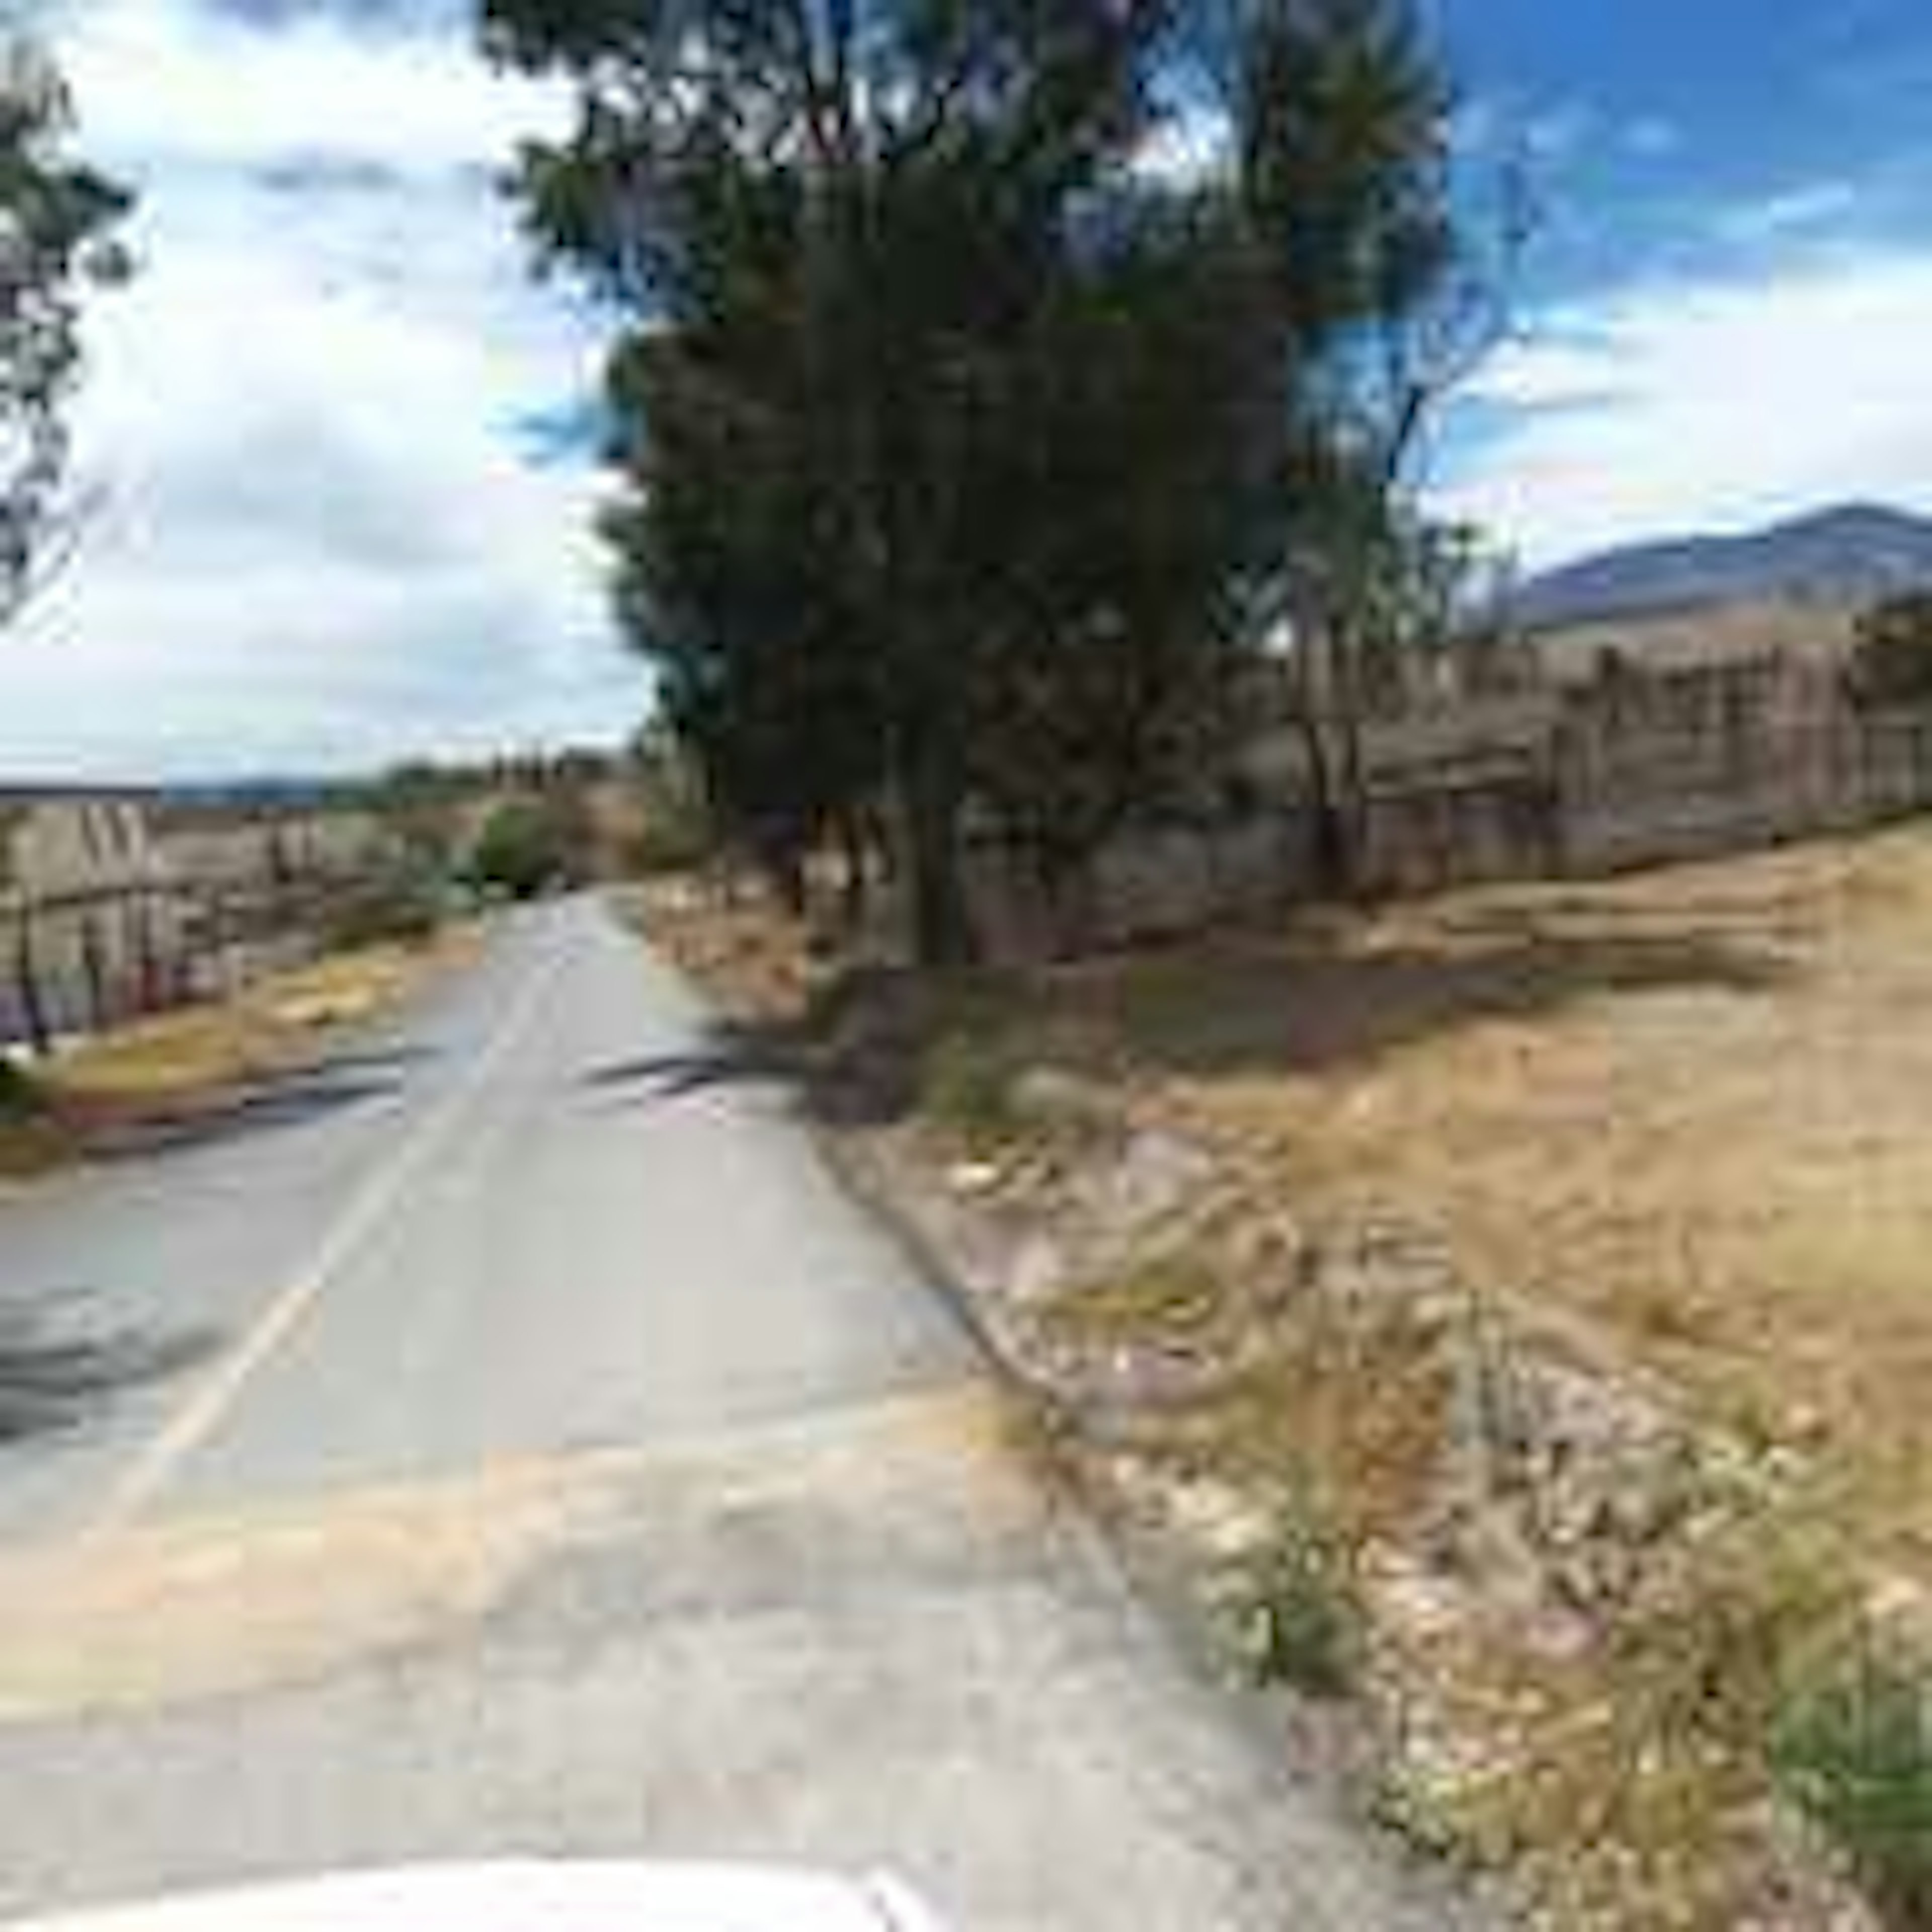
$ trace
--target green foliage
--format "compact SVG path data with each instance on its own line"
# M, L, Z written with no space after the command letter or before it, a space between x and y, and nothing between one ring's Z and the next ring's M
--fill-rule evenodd
M958 846L968 801L1057 885L1142 803L1198 780L1228 723L1238 644L1252 648L1280 616L1283 544L1324 535L1302 500L1391 484L1414 386L1387 394L1387 332L1438 286L1451 250L1441 149L1449 103L1406 0L1258 0L1251 6L1144 0L895 0L819 8L771 0L483 0L483 38L498 58L572 80L580 113L571 139L527 150L520 176L526 223L542 256L578 273L632 321L610 365L610 453L626 487L605 520L622 622L655 667L664 713L698 759L718 821L785 870L825 831L890 802L923 956L970 950ZM1211 166L1182 174L1146 164L1165 138L1222 124L1228 132Z
M1854 698L1862 706L1875 708L1919 706L1932 700L1932 592L1912 592L1885 601L1864 614L1859 622L1848 676Z
M995 1036L970 1030L944 1034L927 1050L920 1067L917 1104L922 1116L977 1150L990 1151L1011 1142L1025 1126L1013 1101L1012 1088L1017 1071L1010 1052Z
M572 882L581 860L567 817L554 800L536 797L520 797L505 801L491 812L478 836L466 868L469 878L478 887L498 890L520 900L533 898L548 889Z
M1163 1344L1199 1337L1216 1322L1226 1304L1226 1287L1216 1272L1200 1258L1180 1252L1146 1259L1118 1274L1082 1283L1046 1304L1040 1312L1046 1328L1070 1340L1118 1347Z
M1802 1810L1842 1848L1861 1884L1888 1924L1912 1932L1932 1927L1932 1675L1924 1665L1867 1646L1848 1666L1794 1697L1777 1728L1772 1754L1780 1783Z
M31 1076L10 1058L0 1054L0 1124L11 1124L39 1119L46 1112L45 1096Z
M83 287L123 278L128 265L112 235L130 205L126 191L68 155L71 106L57 70L17 28L0 25L0 622L17 614L50 560L50 542L71 529L74 511L61 494L70 443L63 410L80 366L80 298Z
M716 838L700 777L688 752L668 730L656 723L640 735L630 754L630 775L639 817L638 830L622 856L626 870L637 876L696 869L715 855Z
M1244 1564L1233 1600L1238 1638L1243 1658L1258 1684L1291 1687L1310 1696L1330 1700L1348 1695L1360 1676L1365 1625L1348 1548L1300 1498L1290 1498L1278 1506L1268 1538Z

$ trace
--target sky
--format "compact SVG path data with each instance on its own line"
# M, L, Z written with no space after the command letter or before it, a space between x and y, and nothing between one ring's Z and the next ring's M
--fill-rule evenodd
M1479 177L1488 158L1522 157L1533 179L1538 229L1522 268L1514 340L1481 371L1441 452L1441 501L1478 523L1532 569L1630 540L1700 530L1733 531L1837 500L1880 500L1932 512L1932 8L1907 0L1432 0L1460 88L1466 165Z
M79 412L80 478L100 504L77 564L0 650L0 777L80 778L357 772L408 755L617 740L642 716L648 688L613 635L587 517L601 484L578 435L598 365L598 331L556 289L533 283L494 176L518 136L556 124L562 104L543 88L488 72L471 51L465 0L43 0L78 98L88 152L139 188L136 281L96 308ZM1852 497L1932 510L1932 8L1908 0L1423 0L1459 86L1458 140L1472 182L1520 158L1532 178L1540 219L1518 277L1514 338L1479 373L1439 440L1433 499L1534 568L1634 538L1748 526L1782 513Z
M644 675L615 641L588 518L600 485L581 440L552 433L580 410L596 378L598 334L559 289L534 282L497 177L518 137L558 124L562 103L531 85L490 73L473 54L460 4L410 4L401 22L261 0L56 0L53 34L80 112L82 150L139 190L134 283L94 304L88 378L77 400L78 480L98 501L80 555L0 650L0 777L136 778L358 772L427 751L448 754L622 740L646 707Z

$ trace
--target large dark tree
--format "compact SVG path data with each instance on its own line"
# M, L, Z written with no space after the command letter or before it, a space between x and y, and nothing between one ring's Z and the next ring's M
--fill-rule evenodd
M76 512L63 493L70 442L64 411L80 365L80 303L89 283L121 278L127 264L112 236L130 202L125 191L70 154L71 105L57 72L43 52L18 32L0 28L0 624L15 616L72 539Z
M70 554L81 518L64 490L70 441L65 411L80 367L80 301L88 285L124 276L127 262L112 236L130 202L125 191L71 155L72 108L58 74L45 55L20 29L0 25L0 629L11 623L50 573ZM26 1028L35 1048L44 1051L50 1042L31 911L22 905L16 916L9 963Z
M888 803L922 957L954 958L970 946L959 862L962 824L988 823L1058 890L1120 819L1190 764L1223 712L1228 673L1308 518L1294 490L1333 491L1360 466L1351 356L1438 272L1435 183L1442 100L1414 41L1366 30L1332 0L483 0L485 41L502 58L574 79L580 115L572 139L526 152L521 181L534 236L627 318L610 386L623 497L608 519L628 628L658 664L668 712L703 760L721 816L777 853L794 852L860 805ZM1156 158L1192 146L1207 165L1179 170Z

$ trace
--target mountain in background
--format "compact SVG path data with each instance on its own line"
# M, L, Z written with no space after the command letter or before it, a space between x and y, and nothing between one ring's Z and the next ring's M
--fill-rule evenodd
M1516 594L1510 608L1518 620L1538 628L1555 628L1592 620L1643 616L1744 601L1797 599L1838 605L1862 604L1906 590L1932 586L1932 520L1882 506L1856 505L1835 508L1780 524L1760 532L1730 537L1700 536L1619 548L1531 580Z

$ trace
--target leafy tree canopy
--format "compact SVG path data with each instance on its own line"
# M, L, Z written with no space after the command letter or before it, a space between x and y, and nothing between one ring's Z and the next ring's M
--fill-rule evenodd
M15 615L59 554L62 539L71 534L73 511L61 494L70 444L63 410L79 372L80 302L86 285L123 278L128 265L114 233L131 204L128 192L71 155L72 106L59 76L45 54L16 29L0 27L0 622Z
M572 76L579 115L568 140L526 150L520 177L527 223L544 257L578 274L625 319L609 386L622 496L606 519L623 621L658 668L667 714L701 759L718 815L760 843L795 850L868 802L890 805L922 952L945 957L970 944L960 865L962 834L984 822L1031 854L1045 882L1066 878L1124 816L1198 768L1226 713L1234 668L1327 527L1304 507L1393 488L1421 388L1400 330L1442 286L1454 253L1442 158L1448 96L1402 0L483 0L484 42L502 59Z

